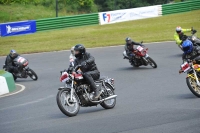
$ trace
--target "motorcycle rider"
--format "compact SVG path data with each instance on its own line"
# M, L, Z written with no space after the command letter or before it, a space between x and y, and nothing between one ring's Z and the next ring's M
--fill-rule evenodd
M70 60L75 60L76 59L74 51L74 47L75 46L71 47L71 53L69 57Z
M128 37L124 40L126 41L125 48L126 53L129 59L129 62L132 63L133 58L134 60L134 56L135 56L133 52L135 49L134 50L134 45L136 45L145 46L140 43L134 41L129 37Z
M95 80L99 79L100 75L100 73L95 63L95 59L90 53L86 52L85 47L81 44L77 44L74 48L75 56L76 58L74 62L74 68L78 65L80 65L80 68L82 72L84 79L87 81L91 88L94 92L94 98L97 99L101 94L100 90L97 88L94 82L94 80Z
M200 47L196 46L193 46L192 42L189 40L185 40L182 44L182 48L184 52L182 56L182 58L184 62L188 60L187 59L193 60L194 63L200 64ZM179 73L183 72L181 71L183 70L179 70Z
M192 28L190 29L183 29L179 26L176 27L176 32L174 34L174 39L176 42L176 43L178 46L179 47L182 49L182 46L181 46L183 42L182 39L183 36L184 38L184 33L191 31L195 32L197 31Z
M14 64L13 60L20 55L18 54L17 53L15 50L11 50L9 54L10 55L7 55L5 62L5 66L8 72L12 73L15 72L13 73L18 73L18 67Z
M71 47L71 53L69 57L70 65L70 66L74 66L74 60L76 59L74 51L74 47L75 46Z

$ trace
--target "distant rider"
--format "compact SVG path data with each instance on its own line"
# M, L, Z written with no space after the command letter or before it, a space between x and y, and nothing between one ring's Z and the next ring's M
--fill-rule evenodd
M184 52L182 56L182 58L184 62L188 60L186 59L192 60L194 60L192 61L198 64L200 64L200 47L196 46L193 46L192 42L189 40L187 40L182 43L182 48ZM178 72L180 73L183 71L181 70Z
M9 54L10 55L7 55L5 62L5 66L8 72L12 73L15 72L13 73L18 73L18 67L14 64L13 60L20 55L18 54L17 53L15 50L11 50Z
M184 34L185 33L191 31L197 31L192 28L190 29L183 29L179 26L177 27L176 28L176 32L174 34L174 40L175 40L177 45L182 49L182 46L181 46L183 42L182 39L182 38Z
M134 48L134 44L135 45L145 46L140 43L134 41L129 37L128 36L125 40L126 44L125 45L125 50L127 55L129 59L129 62L132 63L132 59L133 60L135 55L134 55L133 51L135 50Z
M74 48L75 56L76 58L74 62L74 68L78 65L82 66L80 68L82 72L84 78L90 86L91 88L94 92L94 98L96 99L100 96L101 92L100 91L96 86L94 82L94 80L95 80L99 79L100 75L100 73L95 63L95 59L91 54L86 52L85 47L81 44L77 44Z
M74 45L71 49L71 53L69 57L70 65L71 66L75 65L73 64L75 59L76 59L74 49Z
M76 59L74 51L74 45L71 49L71 53L69 57L70 60L75 60Z

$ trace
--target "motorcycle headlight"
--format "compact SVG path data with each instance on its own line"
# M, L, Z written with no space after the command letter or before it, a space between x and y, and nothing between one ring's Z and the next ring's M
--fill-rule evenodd
M196 40L196 36L192 36L192 40L195 41Z

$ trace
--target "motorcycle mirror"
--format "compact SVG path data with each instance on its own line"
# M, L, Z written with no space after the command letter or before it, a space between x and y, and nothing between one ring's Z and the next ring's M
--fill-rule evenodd
M143 42L144 41L141 41L141 45Z

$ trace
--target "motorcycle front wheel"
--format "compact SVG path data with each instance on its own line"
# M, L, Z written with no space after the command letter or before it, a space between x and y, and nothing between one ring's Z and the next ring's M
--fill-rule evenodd
M72 97L72 101L70 98L70 92L66 90L60 90L57 94L57 104L62 113L70 117L75 116L76 116L79 111L80 107L78 100L78 97L77 96L73 94Z
M157 65L155 61L150 57L146 58L148 59L149 63L153 68L157 68Z
M188 77L187 76L186 81L187 85L190 90L193 94L199 98L200 98L200 88L197 84L195 79Z
M37 74L31 69L28 70L28 76L29 74L30 78L36 81L38 78Z

